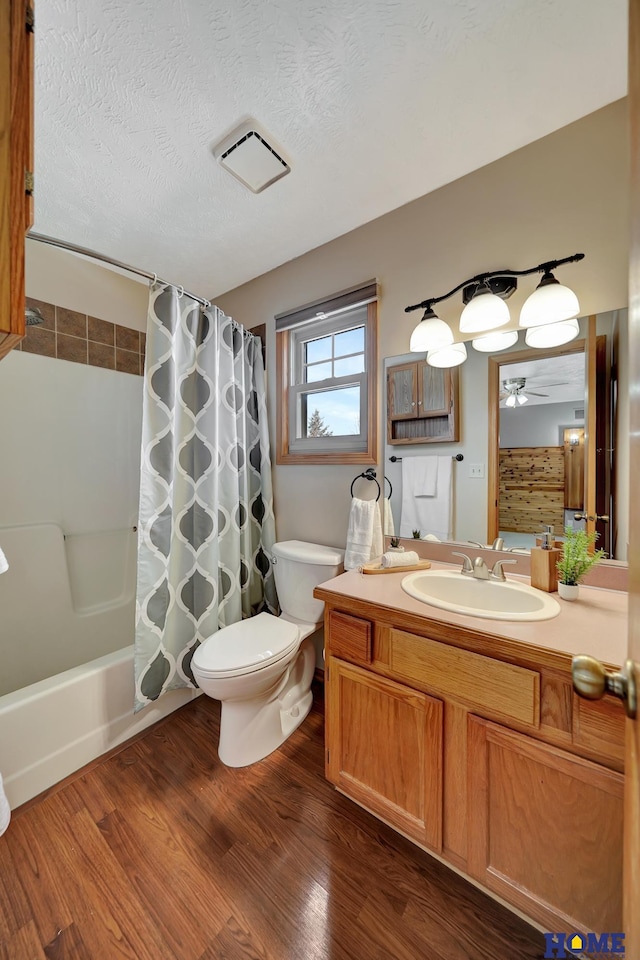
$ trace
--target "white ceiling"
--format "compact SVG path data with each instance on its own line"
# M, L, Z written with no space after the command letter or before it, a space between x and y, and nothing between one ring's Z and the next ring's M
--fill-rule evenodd
M525 377L526 383L523 392L528 398L527 408L536 405L567 402L574 402L584 405L586 384L585 377L585 352L578 352L559 356L543 357L517 363L501 363L500 370L501 387L505 380ZM543 394L543 396L534 396L531 391L535 394Z
M43 0L37 7L36 54L36 230L90 248L148 270L204 296L215 296L626 95L626 0L226 0ZM262 194L253 195L216 164L210 148L248 116L262 122L293 171Z

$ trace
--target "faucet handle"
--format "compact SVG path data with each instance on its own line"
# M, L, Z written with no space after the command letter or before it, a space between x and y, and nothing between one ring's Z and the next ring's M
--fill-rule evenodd
M517 560L509 559L501 559L496 561L491 570L490 577L504 582L506 579L503 568L504 564L517 564Z
M459 552L452 552L452 555L457 556L463 559L462 573L473 573L473 566L470 558L467 554Z

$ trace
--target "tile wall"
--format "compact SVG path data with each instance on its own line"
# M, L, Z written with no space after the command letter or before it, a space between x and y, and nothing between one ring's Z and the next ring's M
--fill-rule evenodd
M133 329L79 313L66 308L26 297L26 306L39 310L45 320L41 325L27 326L25 337L17 349L36 354L100 367L137 375L143 375L146 334Z

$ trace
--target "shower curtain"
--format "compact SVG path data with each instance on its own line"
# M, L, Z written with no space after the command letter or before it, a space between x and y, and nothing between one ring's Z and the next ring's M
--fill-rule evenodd
M264 369L260 342L214 306L202 309L199 303L170 285L153 284L150 289L144 386L135 649L136 712L171 688L197 687L189 664L197 646L218 629L263 610L278 613L270 551L275 539L269 446L265 404Z

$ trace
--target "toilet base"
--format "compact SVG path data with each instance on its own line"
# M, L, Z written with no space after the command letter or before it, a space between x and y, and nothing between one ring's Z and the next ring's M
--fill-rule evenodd
M311 639L305 639L285 673L264 696L250 700L222 700L218 753L220 760L228 767L243 767L263 759L277 749L302 723L311 709L313 696L310 688L315 669L315 650Z

